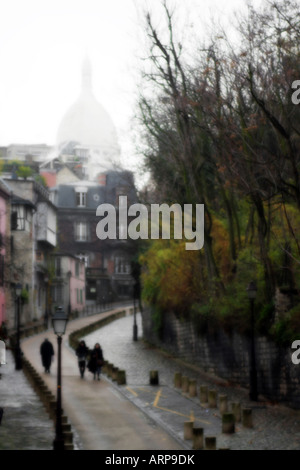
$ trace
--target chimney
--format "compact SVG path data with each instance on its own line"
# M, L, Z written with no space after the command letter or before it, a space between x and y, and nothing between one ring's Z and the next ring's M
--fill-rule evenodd
M102 186L106 186L106 174L100 174L102 173L98 174L97 179L99 185Z

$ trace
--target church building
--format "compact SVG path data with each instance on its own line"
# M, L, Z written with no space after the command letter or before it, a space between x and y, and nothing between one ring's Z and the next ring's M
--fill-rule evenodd
M136 242L129 240L98 240L96 233L96 226L100 218L95 216L98 205L106 203L113 204L118 212L118 199L120 195L127 195L129 205L137 201L133 175L130 171L118 170L117 165L120 159L120 148L118 144L117 133L112 120L107 112L94 96L92 84L92 71L90 62L87 57L83 63L81 88L79 96L63 117L58 129L56 146L49 156L40 166L40 172L45 178L50 188L52 202L57 208L58 246L57 251L62 254L69 254L84 260L86 269L86 290L85 297L87 302L95 303L132 298L133 282L131 275L131 263L136 251Z

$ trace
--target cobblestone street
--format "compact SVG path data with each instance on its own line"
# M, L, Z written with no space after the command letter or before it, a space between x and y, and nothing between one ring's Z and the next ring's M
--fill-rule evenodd
M230 387L221 380L203 373L198 369L150 346L142 340L141 317L137 315L139 340L133 342L133 316L128 316L115 321L85 337L88 346L92 348L97 341L103 348L105 358L119 368L126 370L127 384L120 386L104 375L99 383L93 383L92 375L87 372L84 381L80 380L75 353L68 344L68 334L95 320L99 316L95 315L70 322L64 341L63 366L63 397L76 439L75 449L143 449L145 444L151 438L155 444L152 449L192 449L192 442L183 438L184 421L194 421L195 427L203 427L204 436L215 436L217 440L217 448L229 448L233 450L300 450L300 412L282 406L269 404L261 398L257 403L249 402L247 390ZM51 450L54 436L54 426L40 401L26 379L22 371L16 371L12 353L7 351L7 365L1 367L2 378L0 382L1 398L0 407L4 407L4 414L0 428L0 450ZM228 397L228 403L240 402L243 407L252 408L254 428L250 429L244 428L241 423L237 423L235 433L230 435L221 433L221 416L217 408L211 409L200 403L199 397L191 397L173 385L175 371L197 380L198 390L200 385L205 385ZM38 351L43 337L49 337L55 346L55 339L52 332L48 331L25 340L22 344L22 348L27 358L32 361L50 387L55 387L55 367L50 375L43 373ZM159 370L159 382L157 386L149 385L149 370ZM116 428L125 409L123 428ZM129 431L124 432L128 425L132 428L130 439L125 438ZM166 433L157 438L160 434L159 427ZM143 414L144 418L136 413L135 409ZM131 409L128 404L135 405Z
M183 434L183 422L189 420L190 413L202 421L194 423L204 428L204 435L212 435L217 436L217 447L229 447L230 449L300 450L300 412L280 405L273 405L261 399L256 403L248 401L248 391L237 388L230 387L222 381L203 373L198 369L173 358L167 354L150 347L141 340L142 332L141 318L138 314L137 321L138 325L139 341L133 342L133 317L128 317L118 320L91 334L85 338L89 347L93 347L96 342L100 343L103 348L105 358L119 368L126 370L127 382L127 387L122 389L124 394L151 416L172 432L176 437L182 440ZM233 402L240 402L243 407L252 409L254 429L246 429L239 423L233 435L226 435L221 433L221 417L217 409L209 409L201 406L198 397L191 398L183 394L173 386L175 372L180 372L184 375L197 380L198 386L205 385L221 394L227 395L229 404ZM149 370L159 370L159 387L149 386ZM163 402L161 398L158 406L153 406L158 389L162 389ZM185 446L191 449L191 444L185 441ZM209 425L203 422L210 421ZM161 408L169 410L164 412Z

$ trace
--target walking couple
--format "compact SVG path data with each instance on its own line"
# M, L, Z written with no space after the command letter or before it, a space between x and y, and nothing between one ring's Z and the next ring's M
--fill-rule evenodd
M90 351L86 345L85 341L81 340L76 350L76 354L78 358L78 364L81 378L84 378L84 374L87 365L88 370L94 375L94 380L100 380L101 371L103 364L103 352L101 347L99 343L96 343L93 350Z

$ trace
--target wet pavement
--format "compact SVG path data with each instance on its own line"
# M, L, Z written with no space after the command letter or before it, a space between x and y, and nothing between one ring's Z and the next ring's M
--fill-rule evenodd
M202 427L205 436L216 436L218 448L229 448L233 450L300 450L300 412L280 405L272 405L262 399L257 403L249 402L247 390L227 386L225 382L204 373L200 370L150 346L142 340L141 316L137 315L139 340L133 342L133 316L127 316L107 325L84 338L91 349L97 341L103 348L105 359L126 372L127 384L120 386L103 374L101 382L95 383L91 374L87 372L84 380L80 379L75 354L68 344L68 334L100 317L95 315L70 322L63 343L63 399L75 435L75 449L165 449L192 449L192 441L184 439L184 422L193 421L195 427ZM54 436L53 423L21 370L15 371L13 358L9 350L6 355L8 364L0 368L0 405L5 409L0 429L0 450L51 449ZM174 386L175 371L196 380L197 386L204 385L220 394L227 395L228 403L239 402L242 407L252 408L253 429L244 428L241 423L237 423L234 435L222 433L221 415L217 408L210 408L199 401L199 396L192 397ZM35 366L49 386L55 389L56 367L49 374L44 374L37 351L44 337L49 337L55 346L55 336L49 331L24 340L21 345L26 357ZM149 372L157 369L159 376L159 385L149 385Z
M154 449L161 450L168 449L179 450L183 447L153 420L137 407L103 377L100 381L94 380L92 374L86 373L84 380L80 377L77 360L74 351L68 346L68 335L89 324L111 315L107 312L103 312L98 315L94 315L74 320L68 323L67 330L62 342L62 402L63 412L71 426L71 430L75 438L75 450L150 450ZM48 389L55 395L57 386L56 378L57 360L57 341L52 329L23 340L21 345L25 356L43 379ZM55 355L50 374L46 374L43 369L39 352L40 345L47 337L54 347Z
M4 410L2 422L0 426L0 450L50 450L52 446L52 442L54 435L54 429L53 424L39 399L28 382L22 371L16 371L15 366L14 359L11 352L7 350L7 364L0 367L0 372L2 376L0 380L0 405Z
M139 341L133 341L133 317L126 317L106 326L84 338L90 348L97 342L101 344L106 359L120 369L126 369L127 385L117 388L129 399L174 436L182 445L186 449L192 449L192 442L183 438L184 421L194 420L194 426L203 428L204 436L215 436L217 440L217 448L229 448L233 450L300 450L300 411L277 405L273 405L261 398L259 402L250 402L248 398L248 390L230 387L222 380L204 373L199 369L152 347L142 341L142 327L140 314L137 318L139 337ZM201 385L207 386L209 390L216 390L218 395L226 395L230 412L232 402L237 402L241 404L241 408L252 408L253 429L243 427L241 422L236 423L235 434L226 434L222 433L221 415L218 408L210 408L206 405L200 403L199 396L191 397L174 386L174 372L180 372L181 374L197 381L198 393ZM159 386L149 386L149 374L151 370L158 370L159 376Z

